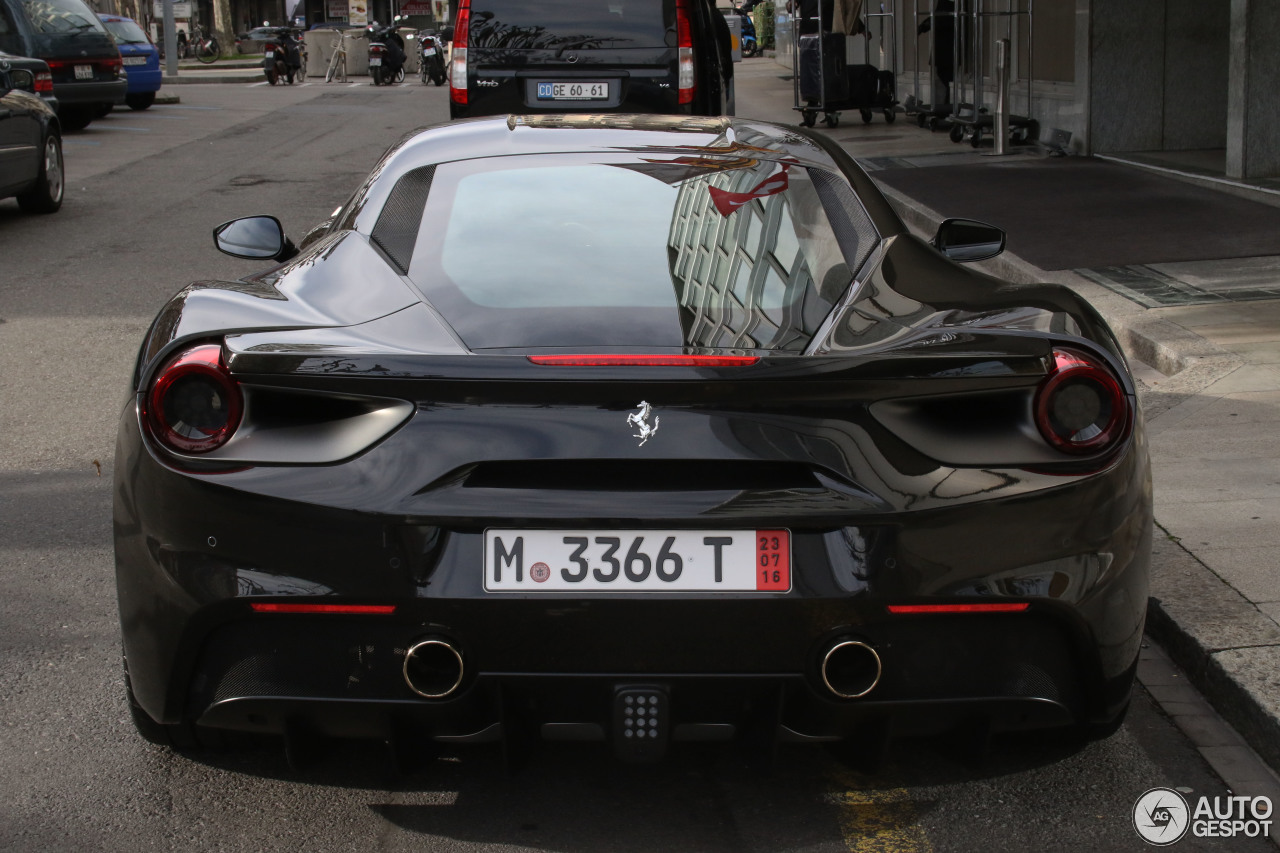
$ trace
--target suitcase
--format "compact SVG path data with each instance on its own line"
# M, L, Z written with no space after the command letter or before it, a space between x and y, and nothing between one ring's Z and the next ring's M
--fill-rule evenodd
M876 106L880 72L874 66L867 64L849 66L847 70L849 82L849 101L857 108L870 108Z
M820 35L805 35L800 37L799 63L800 73L800 96L803 101L834 103L846 100L848 96L848 76L846 58L845 36L841 33L824 33ZM819 66L819 38L823 39L820 57L826 68Z

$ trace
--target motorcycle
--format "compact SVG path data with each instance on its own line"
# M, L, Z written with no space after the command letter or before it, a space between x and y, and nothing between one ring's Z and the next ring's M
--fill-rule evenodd
M747 58L755 57L760 51L755 27L749 12L749 7L735 8L741 19L741 35L740 40L742 57Z
M430 80L435 86L442 86L446 79L446 73L443 43L439 37L433 34L423 34L419 36L420 64L419 73L422 83L426 84Z
M368 27L369 41L369 70L374 86L402 82L404 78L405 53L403 40L396 30L398 19L390 25L380 28L376 22Z
M264 49L263 69L268 83L273 86L282 79L292 85L295 75L301 77L301 56L297 41L291 28L279 27L272 30L273 40L266 42Z

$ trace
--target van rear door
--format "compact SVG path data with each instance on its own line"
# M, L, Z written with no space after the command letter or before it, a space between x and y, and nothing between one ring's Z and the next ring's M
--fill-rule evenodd
M523 0L471 0L468 39L468 115L576 111L614 111L652 113L678 113L677 42L675 0L542 0L536 4Z

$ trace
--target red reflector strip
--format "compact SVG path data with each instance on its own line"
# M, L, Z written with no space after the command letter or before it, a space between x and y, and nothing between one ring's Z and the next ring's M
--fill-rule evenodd
M254 612L266 613L315 614L347 614L370 615L388 615L395 612L397 606L391 605L349 605L327 604L251 603L251 607Z
M553 366L662 366L729 367L753 365L759 361L759 357L749 356L650 355L618 354L620 355L557 355L527 356L528 360L535 364Z
M887 609L892 614L901 614L976 613L1011 612L1023 612L1029 608L1029 602L1006 602L1002 603L964 604L897 605L888 605Z

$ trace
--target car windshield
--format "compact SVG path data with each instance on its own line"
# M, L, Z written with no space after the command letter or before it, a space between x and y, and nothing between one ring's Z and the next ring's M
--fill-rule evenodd
M101 33L105 32L103 25L82 0L23 0L23 4L29 18L38 32L49 34L79 33L92 31Z
M668 29L674 27L674 0L542 0L534 4L526 0L474 0L471 6L468 45L474 48L573 50L599 48L638 47L645 48L675 46L674 33L668 41Z
M145 34L135 22L128 20L117 20L104 22L107 29L115 39L118 44L149 44L149 40Z
M777 161L682 157L583 163L579 157L543 156L463 161L436 168L409 274L471 348L629 345L803 351L831 309L846 291L856 268L875 243L873 227L856 202L840 206L842 221L859 216L860 227L834 229L826 211L837 202L829 189L836 176Z

